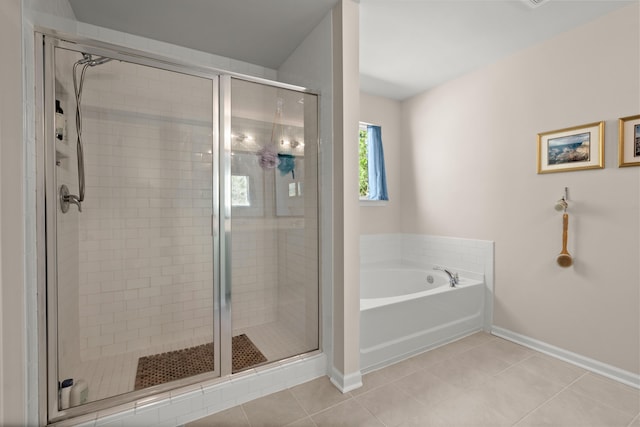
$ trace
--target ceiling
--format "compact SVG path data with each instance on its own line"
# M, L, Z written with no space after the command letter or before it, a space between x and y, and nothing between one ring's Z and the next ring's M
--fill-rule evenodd
M276 70L334 6L338 0L68 0L78 20L91 24L166 42L247 62Z
M362 91L395 99L402 100L530 46L638 0L550 0L533 9L521 0L360 0L360 83ZM79 21L220 55L270 68L277 69L331 9L338 0L69 0L76 16Z
M445 1L425 0L361 0L360 19L360 53L361 87L363 91L396 99L404 99L532 45L585 23L633 1L598 0L550 0L533 9L522 0L449 0Z

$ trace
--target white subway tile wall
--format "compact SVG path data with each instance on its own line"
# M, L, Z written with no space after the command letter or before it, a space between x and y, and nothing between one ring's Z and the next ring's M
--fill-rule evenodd
M277 231L275 227L265 227L264 218L257 219L239 219L233 220L232 240L232 296L233 300L232 323L235 335L241 329L276 321L277 316L278 280L278 252L271 248L277 248ZM272 187L266 186L260 191L273 192Z
M378 235L361 235L361 264L380 263L404 263L419 264L428 267L439 265L456 270L487 275L492 275L493 269L493 242L490 241L415 234L378 234Z
M87 70L82 93L83 135L86 182L86 194L82 212L79 216L79 296L80 352L83 361L113 356L146 348L201 338L203 342L211 341L213 321L211 210L212 184L212 81L119 61L113 61Z

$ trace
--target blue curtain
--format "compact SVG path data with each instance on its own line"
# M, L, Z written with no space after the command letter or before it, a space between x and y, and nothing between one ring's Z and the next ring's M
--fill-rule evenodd
M388 200L383 149L381 135L381 126L367 125L367 132L368 169L369 175L369 200Z

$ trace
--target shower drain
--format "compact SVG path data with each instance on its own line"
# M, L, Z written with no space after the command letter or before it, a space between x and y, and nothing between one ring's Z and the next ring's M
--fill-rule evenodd
M427 277L427 281L429 284L433 284L434 282L434 277L432 275L428 275Z

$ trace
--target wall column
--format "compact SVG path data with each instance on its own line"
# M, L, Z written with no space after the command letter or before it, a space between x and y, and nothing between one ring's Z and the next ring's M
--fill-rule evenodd
M3 56L3 64L0 77L1 96L0 103L0 382L3 386L0 396L0 425L27 425L26 399L25 308L25 283L24 276L25 260L24 193L23 121L22 66L22 21L20 0L2 0L0 4L0 50Z
M334 175L333 198L334 207L333 250L333 355L331 380L343 393L362 386L359 357L360 310L359 273L359 222L358 165L359 78L359 4L353 0L342 0L333 10L333 89L334 107L333 111Z

